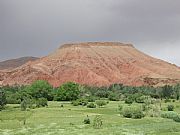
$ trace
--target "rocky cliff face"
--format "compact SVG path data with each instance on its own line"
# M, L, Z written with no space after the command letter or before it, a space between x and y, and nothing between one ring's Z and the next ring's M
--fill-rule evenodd
M166 62L149 56L139 51L130 44L126 44L110 42L88 42L90 43L69 44L63 45L53 53L47 56L26 64L20 67L10 71L6 72L0 72L0 83L3 85L10 84L8 85L19 84L28 84L36 80L40 79L49 81L55 87L61 84L69 81L73 81L81 84L96 85L100 86L105 85L109 85L115 83L122 83L126 85L140 86L141 85L153 85L155 86L167 84L172 84L180 82L180 68L176 66Z

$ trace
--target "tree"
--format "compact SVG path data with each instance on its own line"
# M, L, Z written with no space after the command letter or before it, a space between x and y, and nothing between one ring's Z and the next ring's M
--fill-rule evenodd
M6 97L5 93L1 90L0 91L0 112L3 108L4 110L4 106L6 105Z
M179 100L180 98L180 84L178 84L174 86L174 93L176 100Z
M21 111L26 111L27 107L27 100L25 98L22 102L21 100Z
M172 86L166 85L162 87L162 94L164 98L170 98L173 92Z
M51 95L53 88L47 81L41 80L37 80L39 81L36 81L29 86L24 89L32 96L32 97L37 99L40 98L46 98L48 100L52 100L53 98L52 93Z
M80 89L78 88L80 88L79 84L72 82L68 82L66 83L61 85L57 90L55 96L55 100L60 101L72 101L78 99L80 94Z

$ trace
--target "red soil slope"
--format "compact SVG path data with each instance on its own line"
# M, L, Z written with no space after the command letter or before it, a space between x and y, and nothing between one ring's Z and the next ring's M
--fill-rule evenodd
M103 86L101 85L109 85L115 83L122 83L126 85L140 86L141 85L153 85L155 86L167 84L172 84L180 82L180 68L176 66L166 62L149 56L139 51L130 44L126 44L111 42L88 42L90 43L69 44L63 45L53 53L47 56L32 62L30 62L20 67L10 71L6 72L0 72L0 84L3 85L24 84L28 84L36 80L41 79L49 81L52 85L56 87L63 83L68 81L72 81L83 84Z

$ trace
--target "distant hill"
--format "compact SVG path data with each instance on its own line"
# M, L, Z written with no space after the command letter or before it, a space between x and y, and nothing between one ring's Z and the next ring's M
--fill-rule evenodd
M180 82L180 68L175 65L169 63L162 60L151 57L136 49L133 45L113 42L87 42L89 43L66 44L62 46L53 53L45 57L39 59L35 61L25 64L20 67L10 71L6 72L0 72L0 84L4 85L23 84L29 84L36 80L46 80L54 86L58 86L63 83L70 81L76 82L82 84L102 86L105 86L116 83L127 85L136 86L148 85L155 86L159 86L167 84L174 84Z
M16 68L30 61L33 61L39 59L36 57L20 57L22 58L12 59L0 62L0 70L8 70Z

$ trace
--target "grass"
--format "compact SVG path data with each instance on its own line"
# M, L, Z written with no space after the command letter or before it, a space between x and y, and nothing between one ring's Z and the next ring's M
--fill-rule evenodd
M81 106L73 106L68 102L49 102L48 104L49 106L45 108L40 108L32 109L29 111L20 111L19 105L7 105L7 109L0 112L0 134L3 135L170 135L168 134L175 135L180 135L180 123L175 122L170 119L165 119L158 117L156 118L146 117L142 119L130 119L124 118L119 114L118 109L118 105L121 104L124 106L126 105L122 102L111 102L107 105L105 107L93 109ZM95 115L101 115L103 120L103 127L100 129L93 129L92 123ZM166 108L168 104L174 104L176 112L180 113L179 102L174 102L172 103L163 103L162 107ZM83 124L83 120L88 115L91 120L91 124L87 125ZM65 107L60 107L62 103ZM27 123L24 125L24 121Z

